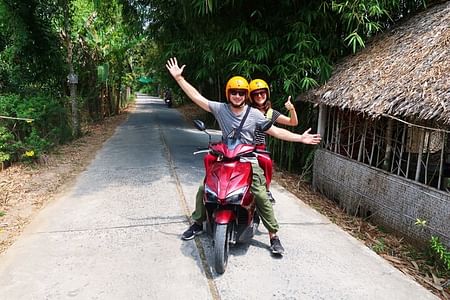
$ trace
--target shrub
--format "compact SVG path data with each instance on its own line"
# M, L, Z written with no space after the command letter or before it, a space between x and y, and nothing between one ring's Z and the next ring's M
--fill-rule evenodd
M71 131L68 121L68 114L62 102L48 95L33 95L25 98L15 94L0 95L0 116L8 117L10 118L0 118L0 162L21 160L30 161L37 159L42 154L46 152L55 145L63 143L72 138ZM17 118L32 119L32 121L28 121L20 119L8 119L11 118Z
M63 105L63 104L49 96L45 95L39 95L23 99L17 107L17 117L30 118L34 120L31 124L31 127L22 123L22 131L26 132L26 136L31 135L32 131L35 130L34 134L46 139L53 144L63 143L71 138L71 132L67 118L67 112Z
M16 151L16 142L15 142L13 134L5 127L4 126L0 126L0 163L2 163L6 161L10 161L13 156L15 155Z
M447 272L450 272L450 252L442 243L439 238L439 237L432 236L430 240L430 247L439 261L440 261Z

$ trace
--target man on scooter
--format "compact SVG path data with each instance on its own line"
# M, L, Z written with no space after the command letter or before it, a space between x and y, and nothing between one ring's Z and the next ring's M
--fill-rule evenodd
M171 108L172 106L172 94L170 89L168 88L167 88L164 94L164 100L168 107Z
M239 127L247 108L246 101L249 95L249 84L245 78L238 76L233 77L227 82L226 89L226 97L229 103L222 103L215 101L210 101L200 94L191 84L186 81L182 75L185 65L179 67L177 60L175 57L168 59L166 66L172 76L181 88L190 99L204 110L213 114L218 122L223 136L227 136ZM264 173L258 163L252 163L253 179L251 187L251 191L254 195L259 215L269 234L272 254L284 254L284 249L277 234L279 227L277 220L275 218L272 204L269 199L266 192L266 185ZM182 235L182 239L186 240L190 240L203 231L203 227L202 223L206 218L206 213L202 198L203 194L203 185L201 185L196 197L196 205L195 210L192 214L192 218L194 222ZM319 134L310 134L310 128L302 134L296 134L284 129L272 125L265 133L286 141L299 142L312 145L320 143L321 138ZM263 123L267 120L260 111L254 108L251 108L242 127L241 134L244 143L254 144L255 132L258 123Z

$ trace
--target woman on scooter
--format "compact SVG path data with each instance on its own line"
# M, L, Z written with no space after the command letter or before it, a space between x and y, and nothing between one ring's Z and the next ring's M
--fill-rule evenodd
M250 105L256 108L262 112L267 119L269 119L274 123L291 126L298 126L298 121L297 116L294 105L291 102L291 97L289 96L287 101L285 104L286 109L290 112L290 116L283 115L282 113L276 110L272 109L272 106L270 98L270 92L268 84L264 80L260 79L254 79L249 83L250 101ZM260 131L256 137L256 144L265 145L266 143L266 133Z
M287 102L285 104L286 109L290 112L289 116L284 115L280 112L272 108L270 97L270 90L268 85L263 79L255 79L250 82L249 86L250 98L249 98L251 106L256 108L263 113L265 117L275 123L292 126L298 126L298 120L294 105L290 102L291 98L289 95ZM264 171L266 176L267 191L270 202L275 202L275 201L269 189L271 181L273 168L271 158L266 160L261 160L260 164ZM255 141L257 148L266 150L267 138L267 134L260 130L255 131Z

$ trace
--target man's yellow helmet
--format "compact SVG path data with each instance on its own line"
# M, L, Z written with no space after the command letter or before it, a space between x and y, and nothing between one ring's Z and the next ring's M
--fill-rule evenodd
M243 77L241 76L235 76L231 78L227 81L225 93L226 91L226 99L229 100L229 90L234 89L245 90L246 92L246 100L248 97L249 89L249 85L247 80Z

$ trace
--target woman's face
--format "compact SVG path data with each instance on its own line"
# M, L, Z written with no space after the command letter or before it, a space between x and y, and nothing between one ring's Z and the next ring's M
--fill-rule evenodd
M266 89L259 89L254 91L250 94L250 98L251 97L253 103L257 106L263 106L265 103L267 99L267 93Z

